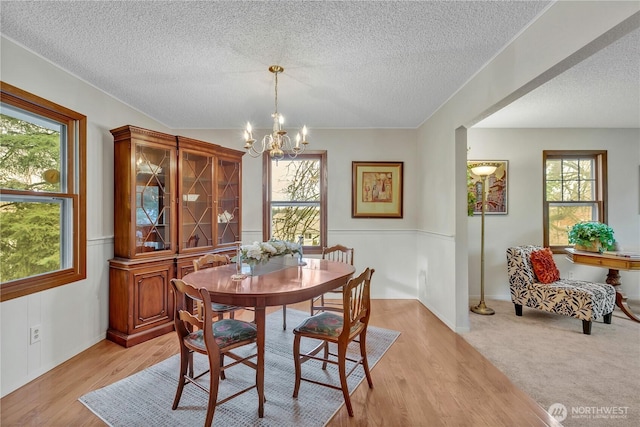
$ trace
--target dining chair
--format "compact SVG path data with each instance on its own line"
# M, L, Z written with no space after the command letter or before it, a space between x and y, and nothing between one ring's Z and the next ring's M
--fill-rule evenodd
M173 411L178 408L184 387L187 383L191 383L209 394L205 423L205 427L212 424L216 406L257 387L256 383L222 400L217 400L219 384L221 380L226 378L223 374L226 369L239 364L245 365L257 371L257 364L250 359L257 358L257 353L253 352L247 356L242 356L232 351L246 345L256 343L257 337L257 329L255 324L233 319L225 319L213 322L213 314L209 292L204 288L199 290L179 279L171 279L176 298L175 329L179 340L180 352L180 369L178 385L172 407ZM193 369L193 353L204 354L208 360L208 369L194 376ZM203 316L196 316L186 310L188 298L194 301L202 301ZM234 359L232 363L224 365L224 356ZM209 372L209 384L204 380L198 380Z
M350 279L343 289L342 314L325 311L309 317L302 322L293 330L294 336L294 343L293 348L295 368L295 383L293 397L297 399L301 381L305 381L342 391L349 416L353 417L353 410L350 399L347 381L348 376L360 365L363 367L369 387L373 388L366 352L366 336L370 315L370 284L374 269L368 268L357 277ZM316 379L302 377L302 364L311 360L322 361L322 370L326 370L328 363L337 364L340 380L340 386L330 383L321 382ZM301 341L303 337L322 341L314 349L306 353L300 354ZM360 359L347 358L347 346L358 337ZM330 352L329 343L337 345L337 353ZM354 364L347 373L346 366L346 361ZM324 353L322 357L316 356L322 349Z
M213 254L209 253L193 260L194 271L206 268L210 268L230 264L231 262L229 256L222 254ZM229 313L229 318L234 319L235 315L234 316L235 311L242 309L242 307L217 303L213 302L212 305L212 311L214 316L221 320L223 319L225 313ZM196 302L196 309L198 313L202 313L201 307L201 302Z
M325 301L325 296L330 296L334 299L341 299L341 295L343 291L343 287L342 286L325 294L315 297L311 301L311 305L310 314L313 315L321 311L331 311L342 312L342 301ZM339 244L329 247L324 247L322 251L322 259L326 259L334 261L341 262L352 265L354 264L354 249Z

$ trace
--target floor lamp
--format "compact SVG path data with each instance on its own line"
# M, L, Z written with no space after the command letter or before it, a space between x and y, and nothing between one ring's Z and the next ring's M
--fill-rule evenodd
M484 240L485 218L486 199L485 188L487 177L495 172L497 168L497 164L483 162L471 168L471 172L481 178L481 194L481 247L481 295L479 304L470 308L472 312L483 315L492 315L496 312L494 310L486 306L484 299Z

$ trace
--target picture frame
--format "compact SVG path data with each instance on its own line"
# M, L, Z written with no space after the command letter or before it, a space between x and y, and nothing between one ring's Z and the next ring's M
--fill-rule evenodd
M352 218L403 218L403 162L352 161Z
M508 160L467 160L467 166L469 173L469 179L468 190L476 195L473 215L481 215L482 211L482 199L481 186L482 188L481 178L471 172L471 168L482 163L494 163L498 165L496 171L487 177L485 190L486 196L485 215L508 215Z

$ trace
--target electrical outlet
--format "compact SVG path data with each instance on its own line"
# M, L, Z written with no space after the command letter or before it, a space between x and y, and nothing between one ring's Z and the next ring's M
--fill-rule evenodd
M41 326L39 325L35 325L30 328L30 344L34 344L41 341Z
M573 271L569 271L567 275L568 275L568 279L573 279Z

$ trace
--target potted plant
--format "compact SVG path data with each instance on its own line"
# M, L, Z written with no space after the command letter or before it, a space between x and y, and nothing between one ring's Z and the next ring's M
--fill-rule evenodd
M599 252L613 249L614 242L613 229L606 224L598 222L590 222L584 221L575 224L568 230L568 242L574 244L575 249L594 252Z

